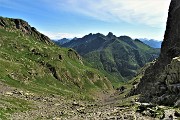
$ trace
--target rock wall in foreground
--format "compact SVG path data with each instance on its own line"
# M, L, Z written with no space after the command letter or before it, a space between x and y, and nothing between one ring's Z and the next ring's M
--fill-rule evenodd
M130 93L131 95L140 94L141 94L141 96L139 100L142 102L151 102L159 104L170 105L174 105L178 106L180 99L180 47L180 1L178 0L171 0L170 6L169 9L168 17L166 29L164 37L164 40L162 44L161 52L160 56L156 62L147 69L145 73L137 87L133 89Z

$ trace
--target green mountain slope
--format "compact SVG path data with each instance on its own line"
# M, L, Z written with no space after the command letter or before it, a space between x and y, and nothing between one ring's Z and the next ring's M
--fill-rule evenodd
M79 54L83 56L84 59L94 67L104 71L110 75L115 76L118 81L122 81L130 79L135 75L137 70L142 67L146 63L151 61L158 57L160 51L157 49L152 48L149 46L138 40L134 40L127 36L123 36L117 37L111 33L110 33L106 36L103 35L99 33L95 34L91 34L87 35L82 38L76 39L62 45L63 47L67 47L75 49Z
M52 43L49 38L44 35L40 33L34 28L28 25L28 23L22 20L18 19L13 19L0 17L0 69L0 81L12 86L34 92L38 93L49 94L55 94L64 95L70 97L76 92L76 97L85 96L89 96L90 94L99 90L106 90L112 88L111 84L104 74L95 69L85 66L80 57L73 49L60 48Z

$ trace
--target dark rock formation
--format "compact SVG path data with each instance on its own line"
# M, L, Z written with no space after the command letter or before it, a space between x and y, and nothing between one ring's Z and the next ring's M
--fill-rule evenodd
M170 5L168 17L166 31L165 30L164 42L163 40L162 46L160 58L160 62L162 61L164 62L162 62L164 66L170 63L172 59L173 58L180 55L180 1L178 0L172 0Z
M164 40L162 44L161 53L159 59L145 71L145 73L137 87L132 90L130 94L141 94L140 102L150 102L167 105L176 105L180 97L180 69L180 57L179 59L180 53L180 1L178 0L172 0L170 5L167 23L166 32L165 30Z
M55 78L60 81L61 81L60 75L58 73L55 67L50 64L47 63L46 66L51 72L54 77Z

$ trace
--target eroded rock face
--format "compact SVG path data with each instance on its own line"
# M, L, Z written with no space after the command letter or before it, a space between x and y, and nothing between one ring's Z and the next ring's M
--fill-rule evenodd
M140 94L142 95L140 99L140 101L145 102L150 102L167 105L175 105L180 97L180 56L180 5L180 1L178 0L171 0L168 16L167 25L165 33L164 40L162 44L161 52L160 56L155 64L151 65L145 72L145 74L142 78L141 81L136 88L132 90L130 94Z
M165 33L164 38L164 42L163 40L162 46L160 60L159 62L161 62L165 65L169 64L171 62L172 58L179 56L180 56L180 1L178 0L172 0L170 6L168 16L167 24Z

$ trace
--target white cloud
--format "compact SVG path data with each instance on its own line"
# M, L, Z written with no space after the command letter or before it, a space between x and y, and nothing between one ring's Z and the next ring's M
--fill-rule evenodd
M53 3L55 9L65 10L66 11L73 12L87 16L100 20L106 21L113 22L123 21L131 23L136 23L148 25L152 27L161 27L165 25L167 18L168 9L170 1L171 0L68 0L64 1L60 0L55 0Z
M55 40L61 39L64 38L72 38L77 37L81 37L84 35L77 34L65 33L61 33L57 32L59 33L55 32L43 31L40 32L48 36L50 39Z

